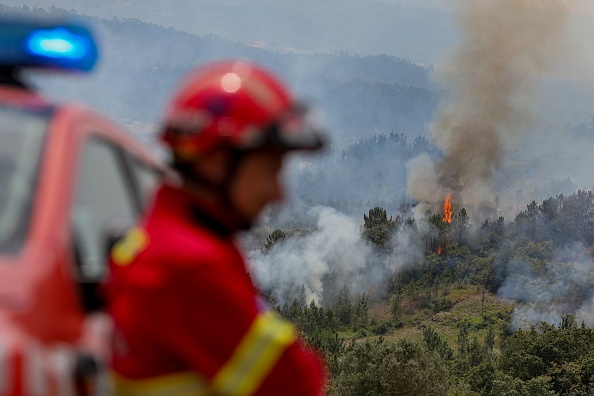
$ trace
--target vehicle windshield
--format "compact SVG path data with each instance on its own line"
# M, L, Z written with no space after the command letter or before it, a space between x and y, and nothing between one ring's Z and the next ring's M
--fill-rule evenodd
M49 117L47 109L43 111L27 110L0 106L0 252L12 254L18 253L24 243L29 223L36 182L38 166Z

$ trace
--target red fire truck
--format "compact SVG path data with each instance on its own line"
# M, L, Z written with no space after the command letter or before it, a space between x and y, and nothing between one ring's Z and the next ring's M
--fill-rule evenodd
M106 393L102 367L108 356L109 319L101 312L102 304L98 286L104 280L109 242L139 215L165 168L144 146L108 119L81 105L51 103L29 88L22 80L21 73L27 69L53 69L60 72L82 72L91 70L97 59L97 47L90 30L80 24L0 19L0 396L35 395L97 395Z

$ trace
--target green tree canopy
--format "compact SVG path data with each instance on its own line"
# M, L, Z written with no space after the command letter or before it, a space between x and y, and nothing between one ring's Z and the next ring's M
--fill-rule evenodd
M364 215L364 224L363 237L375 245L381 248L387 247L388 243L391 238L392 234L396 228L398 223L398 219L393 221L392 217L388 218L386 210L380 207L376 207L369 210L368 215Z
M385 341L380 337L378 340L351 344L339 361L337 374L333 382L331 396L382 396L387 395L402 396L419 395L428 396L447 395L449 387L448 375L445 363L437 353L429 351L420 345L404 339L394 343Z

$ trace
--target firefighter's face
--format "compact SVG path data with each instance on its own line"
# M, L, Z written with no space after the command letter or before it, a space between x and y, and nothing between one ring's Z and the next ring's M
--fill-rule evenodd
M236 175L230 187L231 199L239 213L246 219L250 221L254 221L268 204L281 200L283 197L283 186L281 180L281 176L283 165L284 154L278 151L267 151L258 151L247 155L243 158Z

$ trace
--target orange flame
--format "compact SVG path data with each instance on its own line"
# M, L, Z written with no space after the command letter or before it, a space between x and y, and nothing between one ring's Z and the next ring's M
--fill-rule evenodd
M439 255L443 254L442 253L442 247L440 246L438 246L437 253Z
M450 223L452 222L453 213L452 206L451 195L452 194L448 193L445 199L443 206L443 212L444 216L442 220L443 222Z

